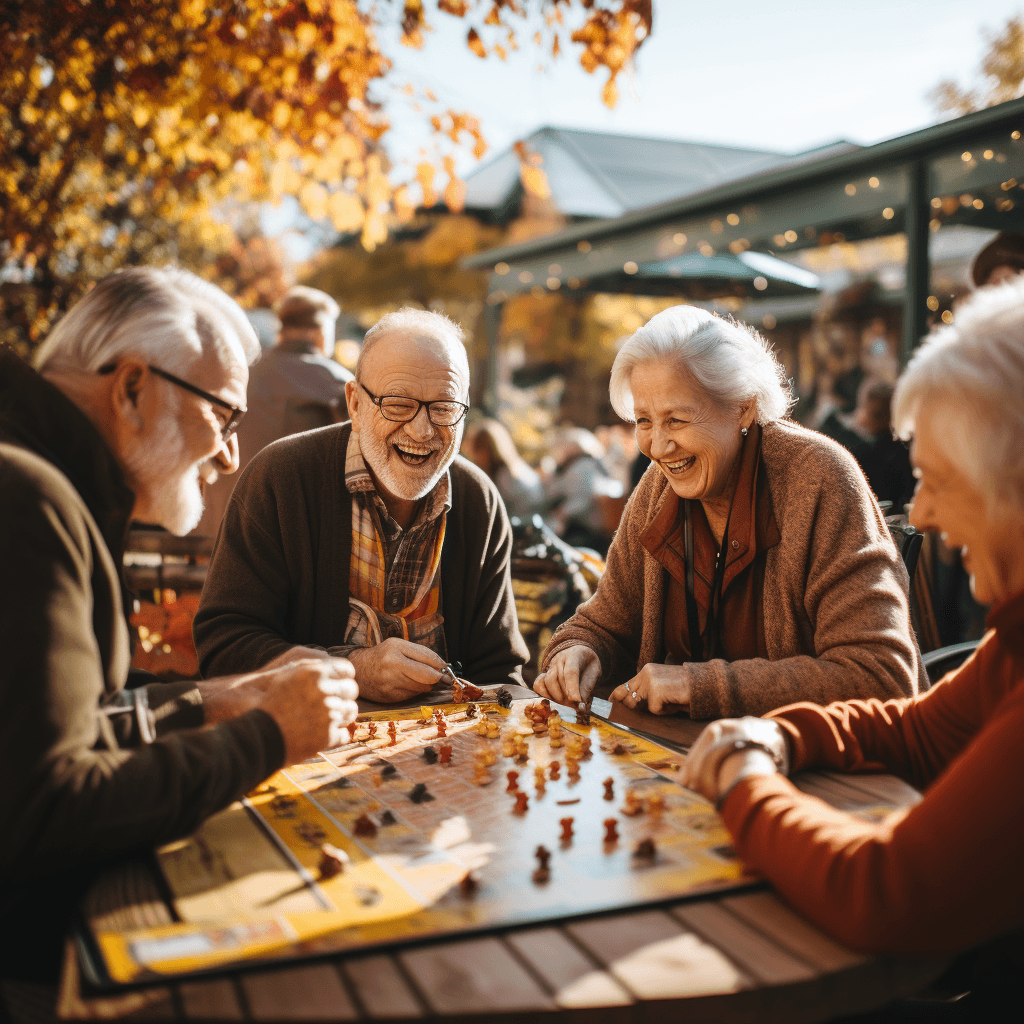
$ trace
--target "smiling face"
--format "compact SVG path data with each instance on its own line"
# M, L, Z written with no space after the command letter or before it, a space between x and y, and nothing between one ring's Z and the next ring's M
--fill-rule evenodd
M360 382L349 382L346 388L349 411L363 457L386 504L393 498L401 502L417 501L431 491L458 453L465 420L453 427L436 426L429 421L426 406L420 408L413 420L405 423L394 422L385 418L360 383L377 397L400 396L421 401L450 400L467 403L468 383L451 347L462 342L431 337L419 332L396 332L378 340L360 367Z
M636 365L630 377L636 423L636 438L639 448L658 465L675 493L681 498L713 502L728 497L735 478L742 442L741 428L750 426L755 417L752 406L739 411L715 405L678 364L668 361L654 361Z
M940 533L947 546L959 550L976 600L985 605L996 604L1024 590L1024 518L1011 507L994 505L961 470L947 443L951 431L964 429L962 416L942 402L922 406L916 418L911 455L917 480L910 521L919 530Z

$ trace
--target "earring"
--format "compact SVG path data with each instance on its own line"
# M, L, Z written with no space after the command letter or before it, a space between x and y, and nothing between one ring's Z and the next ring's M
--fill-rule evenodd
M744 427L742 428L741 429L741 433L744 438L748 435L748 428Z

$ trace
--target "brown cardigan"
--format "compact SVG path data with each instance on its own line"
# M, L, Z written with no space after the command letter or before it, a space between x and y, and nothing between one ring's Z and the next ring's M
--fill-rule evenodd
M910 621L907 574L878 507L855 460L840 445L790 422L774 422L763 427L761 458L782 540L768 551L764 579L764 633L769 658L731 662L716 660L690 665L691 695L690 716L699 719L764 713L797 700L822 704L853 698L911 696L928 684ZM557 630L544 654L542 670L556 652L580 643L596 650L602 665L601 693L629 679L646 664L664 662L664 569L639 543L644 530L659 511L670 487L656 464L649 468L628 502L608 556L607 570L594 596Z

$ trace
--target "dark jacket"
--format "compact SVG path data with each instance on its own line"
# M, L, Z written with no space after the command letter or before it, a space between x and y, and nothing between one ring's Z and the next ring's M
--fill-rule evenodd
M120 568L134 497L112 452L90 420L73 403L8 349L0 346L0 707L0 836L0 874L6 881L100 859L190 834L204 818L242 796L284 763L281 732L270 716L258 709L211 730L187 728L203 724L202 705L194 683L160 684L125 692L130 656Z
M254 670L296 644L329 650L342 644L349 611L352 494L345 488L344 475L350 423L343 423L285 438L265 448L252 460L235 488L219 534L193 630L204 675ZM519 632L510 576L511 529L500 496L486 475L459 456L450 467L451 497L441 562L441 602L448 659L462 663L464 677L477 684L521 683L520 668L529 655Z

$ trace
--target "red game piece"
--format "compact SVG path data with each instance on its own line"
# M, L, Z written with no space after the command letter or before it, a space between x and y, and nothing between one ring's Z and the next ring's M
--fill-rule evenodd
M463 703L465 699L464 691L461 683L457 680L455 680L452 685L452 695L453 703Z
M366 814L362 814L354 821L354 831L355 835L374 836L377 834L377 826Z
M633 856L637 858L648 859L654 859L656 855L656 850L654 842L649 836L639 842L633 852Z
M442 744L439 748L439 761L443 764L447 764L451 762L452 748L451 744Z
M377 733L378 727L376 722L372 721L368 723L368 738L372 739L376 737Z
M508 783L506 792L511 793L518 791L518 781L519 773L515 770L507 772L507 781Z
M321 847L321 858L318 866L320 880L326 880L342 873L350 862L348 854L329 843L324 842Z
M550 762L550 778L553 780L558 780L560 776L560 763L557 759Z
M397 741L397 725L395 721L391 721L388 726L389 744L391 746L396 745Z
M524 791L518 791L515 793L516 799L516 805L513 809L514 813L521 814L525 813L528 808L528 794Z
M468 871L460 881L460 891L463 897L467 898L473 896L477 890L479 885L477 878L472 871Z
M590 710L585 703L581 702L576 706L576 724L583 726L590 726L591 722L590 717Z
M357 729L358 724L355 720L347 725L347 729L349 733L350 737L350 742L354 742L355 738L355 733Z
M437 732L437 737L440 738L446 737L447 733L447 724L443 717L441 717L436 720Z
M603 821L606 832L604 839L604 843L614 843L618 841L617 824L617 819L610 818Z
M535 855L538 861L538 866L532 876L532 880L538 884L546 883L550 878L549 860L551 856L550 852L543 845L539 845L535 851Z
M574 817L567 817L560 819L560 823L562 830L561 841L566 842L571 841L573 834L573 829Z
M614 780L611 776L604 780L603 784L605 790L603 798L607 801L610 801L614 799L614 791L613 793Z

